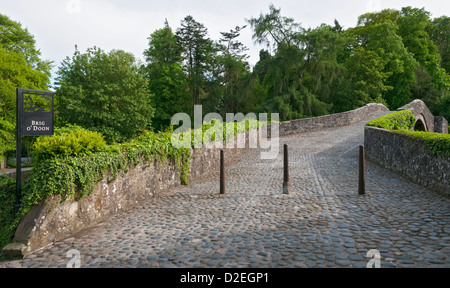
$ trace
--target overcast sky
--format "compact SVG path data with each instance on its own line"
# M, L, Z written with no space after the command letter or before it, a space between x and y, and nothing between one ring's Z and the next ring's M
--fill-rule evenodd
M157 29L162 28L166 18L174 31L179 27L182 19L191 14L197 22L203 23L208 30L211 39L216 40L220 39L220 33L246 24L245 20L268 12L270 3L280 9L283 16L292 17L305 28L316 27L323 23L332 25L335 18L346 28L355 26L358 16L367 12L379 11L386 8L400 9L406 6L423 8L432 13L432 17L450 16L450 1L444 0L343 0L339 1L325 0L229 0L225 1L199 0L51 0L0 0L0 12L25 26L35 37L37 47L41 50L43 59L52 60L57 68L65 57L73 55L75 44L82 53L89 47L97 46L108 52L112 49L120 49L133 53L138 59L143 59L143 51L147 48L149 35ZM247 52L250 56L249 62L253 65L258 61L260 46L254 46L249 27L242 32L240 40L251 50Z

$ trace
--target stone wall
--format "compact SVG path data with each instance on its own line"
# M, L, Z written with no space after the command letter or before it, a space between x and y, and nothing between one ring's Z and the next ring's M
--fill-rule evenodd
M380 112L385 112L390 111L384 105L380 104L372 103L357 109L341 113L327 115L318 117L301 119L284 122L280 123L280 136L285 136L297 133L312 131L328 128L343 126L349 125L366 119L371 115Z
M123 175L119 175L116 179L105 179L98 183L93 193L78 201L68 200L63 203L58 203L57 197L48 199L33 208L20 223L15 236L14 242L3 249L2 254L12 258L25 256L56 241L67 238L83 229L91 227L104 220L110 215L121 210L130 209L138 203L176 186L181 185L179 174L176 170L173 162L167 160L166 164L155 162L142 164ZM375 113L389 110L382 104L370 104L361 108L347 112L319 117L285 122L280 123L280 136L326 128L348 125L363 120ZM190 181L211 171L219 168L220 149L215 149L213 144L209 144L200 148L191 150L191 161L188 179ZM250 132L246 132L246 149L225 149L225 159L229 162L248 148ZM267 126L269 137L271 129Z
M58 197L53 197L33 207L18 226L13 243L3 249L2 254L9 258L21 258L41 248L49 245L56 241L65 239L78 232L99 223L118 211L130 209L134 206L166 190L181 185L180 175L173 160L168 160L164 163L154 161L150 163L144 162L125 174L118 175L116 179L110 177L98 183L94 191L88 196L78 201L69 199L60 204ZM191 159L188 182L218 168L220 164L220 149L215 148L213 142L200 148L191 148ZM231 162L241 153L248 148L248 143L249 132L246 132L246 149L225 149L225 156L226 162Z
M434 128L436 133L441 133L448 134L448 122L444 117L440 116L435 116L434 119Z
M435 120L434 117L426 105L422 100L417 99L406 105L398 109L397 111L405 110L409 109L413 113L416 118L417 121L422 121L425 125L426 131L431 132L435 132L434 124Z
M394 172L398 173L404 177L441 195L450 196L450 156L434 156L423 143L408 136L383 129L371 127L365 127L365 147L367 159L372 161Z

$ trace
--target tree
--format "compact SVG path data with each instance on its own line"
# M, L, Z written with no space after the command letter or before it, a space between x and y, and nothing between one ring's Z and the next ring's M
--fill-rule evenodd
M335 28L324 24L314 29L308 29L302 37L305 48L306 56L306 61L304 65L305 69L305 78L309 80L304 82L307 88L323 102L336 105L332 109L336 112L341 112L342 108L338 105L337 97L337 93L345 80L345 63L349 57L356 40L348 34L343 32L338 22L335 20Z
M433 24L429 28L429 32L431 37L438 48L440 56L439 67L445 69L449 75L450 73L450 17L443 16L433 20Z
M240 106L242 106L241 98L244 88L241 81L250 73L248 64L245 60L249 57L244 52L248 50L240 41L236 40L240 35L241 31L247 27L245 26L237 26L234 30L232 29L228 32L221 32L222 37L219 41L222 45L222 55L220 58L221 64L223 67L223 104L223 114L228 113L236 113L242 111L238 111Z
M72 59L68 57L64 60L58 72L58 83L57 96L59 100L59 116L62 123L75 124L90 130L102 133L108 142L122 142L136 136L145 130L151 128L151 121L154 111L150 104L151 98L148 88L148 83L133 55L120 50L116 50L106 53L99 48L88 48L86 53L82 54L76 49Z
M305 66L307 54L304 41L305 33L300 24L295 23L294 19L282 16L280 9L276 9L272 4L269 8L269 14L262 14L257 18L252 18L247 20L253 31L253 38L256 42L261 44L265 43L268 47L272 47L276 50L274 57L266 57L263 65L258 65L256 72L260 74L264 70L264 79L260 79L265 87L267 93L265 101L261 106L261 110L273 112L279 112L281 120L288 120L310 116L319 116L327 113L329 105L319 100L304 84L309 79L305 79Z
M21 24L10 19L7 16L0 14L0 158L6 153L15 149L15 145L16 101L16 89L21 88L41 90L48 90L50 71L50 62L41 60L40 57L40 52L36 49L34 37L27 30L22 28ZM24 137L25 143L30 142L28 137Z
M2 45L4 49L15 52L23 56L28 64L34 69L40 71L44 73L50 78L51 61L45 61L41 59L41 52L36 48L34 36L30 34L27 28L23 29L21 24L17 22L12 20L8 17L4 15L0 14L0 45Z
M213 47L212 42L207 36L207 28L202 24L198 22L191 16L186 16L181 23L181 28L177 28L176 35L180 44L183 49L182 54L185 60L185 70L188 76L190 87L190 92L192 95L194 104L200 104L200 97L206 69L208 54Z
M261 44L266 44L268 47L273 46L275 50L281 45L289 46L294 45L298 45L299 36L303 30L300 24L294 22L294 19L282 16L281 15L281 9L276 9L272 3L269 7L269 14L262 14L262 12L258 18L252 18L246 21L251 25L253 32L253 38L256 43Z
M412 100L411 86L416 82L415 71L419 65L412 54L405 47L403 43L402 37L397 34L398 30L398 25L391 20L399 18L399 12L389 10L383 11L379 15L371 13L361 16L360 19L372 19L370 20L359 21L360 25L364 24L364 26L358 26L347 31L357 37L359 45L366 50L375 52L386 63L383 73L391 73L385 82L386 87L391 85L392 89L383 91L383 98L390 109L396 109L406 104Z
M383 99L383 93L393 89L393 87L386 85L387 80L392 74L392 72L384 72L387 61L383 59L375 52L366 50L362 47L356 47L354 54L346 61L347 75L348 79L351 79L351 89L349 90L348 97L345 98L345 110L351 110L369 103L385 103Z
M177 113L188 112L192 109L192 98L187 90L188 84L188 80L182 69L182 58L181 54L182 50L176 37L166 20L164 28L155 31L149 38L149 47L144 53L147 62L146 69L150 92L154 95L152 98L152 106L156 108L152 126L157 129L163 129L169 126L172 116Z
M430 76L437 90L450 87L450 80L445 71L439 67L441 59L438 48L429 35L428 31L432 30L433 23L430 17L430 13L424 10L424 8L421 9L409 7L404 7L401 11L401 16L397 21L398 27L399 25L398 35L402 37L402 40L407 50L413 54L415 59L424 67ZM435 101L435 99L429 99L432 101L427 104L432 105Z

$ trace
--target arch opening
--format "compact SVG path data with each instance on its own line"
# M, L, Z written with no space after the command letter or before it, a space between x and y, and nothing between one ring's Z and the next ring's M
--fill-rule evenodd
M416 131L420 131L427 132L427 131L426 127L424 123L421 119L418 119L416 122L413 130Z

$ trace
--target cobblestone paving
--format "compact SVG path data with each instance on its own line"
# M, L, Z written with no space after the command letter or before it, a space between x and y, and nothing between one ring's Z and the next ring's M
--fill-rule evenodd
M290 195L282 195L283 167L282 148L277 160L260 160L260 150L251 150L227 168L227 195L219 195L219 171L214 172L186 186L176 188L129 211L120 213L94 228L35 253L23 260L0 263L0 267L66 267L69 260L66 253L73 248L81 253L81 267L238 267L366 267L368 250L377 249L381 254L381 267L450 267L450 200L407 181L399 176L367 162L366 196L358 196L358 148L363 142L364 121L350 126L283 137L280 142L289 144L290 168Z

